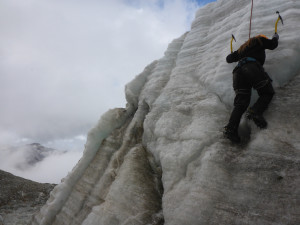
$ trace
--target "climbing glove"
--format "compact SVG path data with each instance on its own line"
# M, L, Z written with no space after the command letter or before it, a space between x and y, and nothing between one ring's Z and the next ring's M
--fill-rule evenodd
M279 35L276 33L275 32L272 38L277 38L275 39L279 40Z

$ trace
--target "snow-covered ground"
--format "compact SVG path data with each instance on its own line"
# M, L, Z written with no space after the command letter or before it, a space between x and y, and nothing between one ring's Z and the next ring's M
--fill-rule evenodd
M222 139L222 128L227 122L231 111L234 96L231 72L235 65L230 65L225 62L225 58L230 51L230 41L232 32L238 41L233 45L236 50L248 37L248 33L251 1L239 0L220 0L199 10L190 31L172 42L169 46L163 58L150 64L142 73L126 86L127 109L113 109L102 116L98 124L90 131L83 156L70 174L54 189L48 202L34 218L31 224L82 224L86 225L99 224L170 224L174 225L191 224L300 224L300 188L300 127L299 122L300 106L299 102L300 86L300 35L300 1L290 0L269 0L255 1L252 24L252 36L262 33L270 38L273 34L278 9L284 19L285 25L278 24L279 47L273 51L267 51L267 58L265 68L272 78L276 91L276 95L266 115L269 125L267 130L259 130L252 123L242 120L240 132L244 140L242 145L232 145L226 140ZM257 97L254 93L253 100Z

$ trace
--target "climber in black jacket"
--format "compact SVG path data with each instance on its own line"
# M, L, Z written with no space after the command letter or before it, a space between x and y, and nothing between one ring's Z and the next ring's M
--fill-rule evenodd
M231 114L228 125L224 129L224 136L234 142L240 142L240 138L238 134L238 129L241 118L244 112L247 111L246 116L248 119L253 120L256 125L261 128L266 128L267 123L263 116L263 113L267 108L275 92L271 83L272 80L264 70L263 66L266 57L265 50L266 49L274 50L278 45L279 36L276 32L271 39L269 39L263 35L259 35L250 39L246 42L236 51L228 55L226 59L227 63L239 62L233 71L233 87L236 94L234 101L234 108ZM248 106L249 106L251 97L251 91L252 87L257 90L259 97L255 104L247 110Z

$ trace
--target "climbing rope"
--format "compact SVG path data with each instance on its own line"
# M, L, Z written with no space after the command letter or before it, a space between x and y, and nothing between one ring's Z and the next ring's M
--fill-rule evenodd
M252 18L253 6L253 0L252 1L251 12L250 21L249 34L249 38L250 40L251 32L251 22Z

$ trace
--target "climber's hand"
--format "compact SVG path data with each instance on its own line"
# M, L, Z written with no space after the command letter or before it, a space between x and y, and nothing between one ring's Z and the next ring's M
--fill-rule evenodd
M275 32L272 38L277 38L275 39L279 40L279 35L276 33Z

